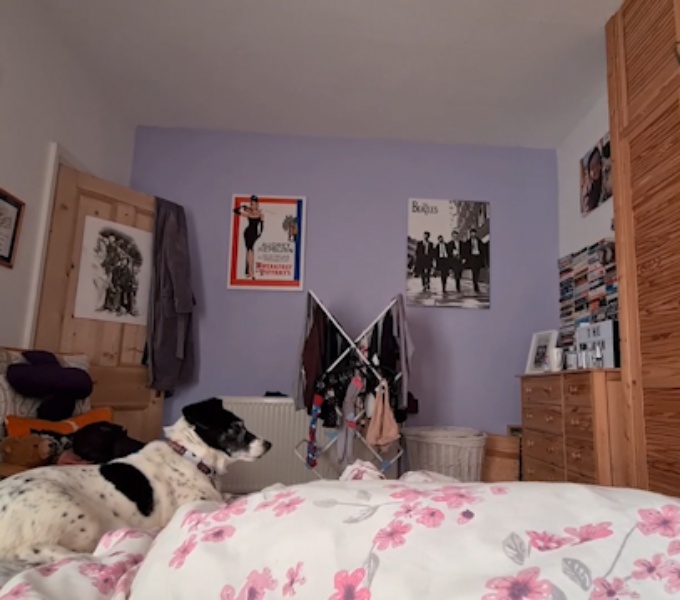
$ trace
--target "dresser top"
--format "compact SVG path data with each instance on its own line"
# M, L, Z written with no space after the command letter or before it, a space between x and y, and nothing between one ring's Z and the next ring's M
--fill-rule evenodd
M620 368L599 368L597 369L573 369L557 371L553 371L534 373L519 374L515 376L519 378L544 377L578 374L589 373L620 373Z

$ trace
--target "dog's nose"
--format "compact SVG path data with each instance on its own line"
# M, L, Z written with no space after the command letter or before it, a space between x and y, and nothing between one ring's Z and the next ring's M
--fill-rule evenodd
M264 444L265 452L266 452L270 450L272 446L272 443L268 441L265 440L263 446Z

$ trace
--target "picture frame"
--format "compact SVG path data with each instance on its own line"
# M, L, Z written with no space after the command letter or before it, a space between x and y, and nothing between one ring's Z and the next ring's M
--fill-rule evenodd
M234 194L229 205L229 212L231 217L227 283L227 288L234 290L281 291L303 291L304 285L306 231L306 196L296 196L244 194Z
M525 370L525 374L535 374L545 372L544 365L545 360L550 364L552 354L557 345L558 335L558 330L545 330L533 334Z
M13 268L16 256L22 224L25 203L5 190L0 188L0 266L7 268Z

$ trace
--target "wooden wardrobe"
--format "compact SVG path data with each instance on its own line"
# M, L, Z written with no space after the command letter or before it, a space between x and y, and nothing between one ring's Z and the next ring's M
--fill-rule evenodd
M625 408L629 415L630 458L627 475L633 486L680 496L680 61L680 0L626 0L607 26L608 83L613 164L615 225L619 287L621 345Z

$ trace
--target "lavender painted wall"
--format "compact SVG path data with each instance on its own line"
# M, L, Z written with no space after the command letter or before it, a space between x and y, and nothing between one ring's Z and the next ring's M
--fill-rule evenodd
M199 367L195 382L169 400L165 419L175 419L184 403L211 395L261 395L269 389L292 393L301 341L305 293L227 291L228 201L233 193L303 195L308 198L305 285L314 290L352 335L357 334L398 293L405 290L407 199L411 197L490 201L492 222L491 265L492 290L491 309L408 308L408 317L416 351L411 389L421 400L420 423L473 426L504 433L506 424L520 421L519 388L515 375L524 369L531 333L558 324L558 231L556 157L553 151L338 139L323 139L141 127L137 132L132 187L179 202L186 207L190 226L194 286L197 297Z

